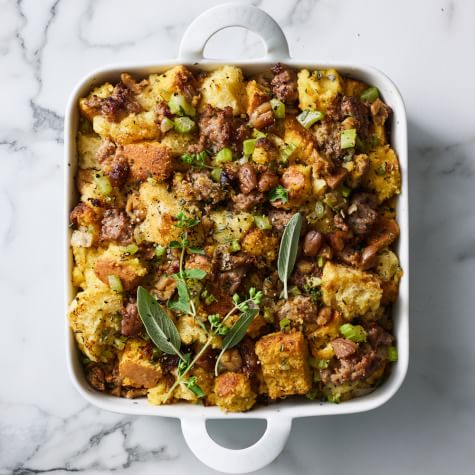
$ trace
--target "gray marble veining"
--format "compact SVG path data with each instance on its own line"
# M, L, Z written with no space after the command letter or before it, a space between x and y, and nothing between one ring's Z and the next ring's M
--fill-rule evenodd
M295 57L350 60L376 65L396 81L405 99L409 118L411 234L411 360L408 378L399 393L386 406L366 414L296 420L286 450L261 474L425 474L472 473L475 460L475 344L475 289L475 145L473 80L475 64L473 53L475 4L469 0L398 1L380 0L258 0L252 2L268 11L282 24ZM151 0L87 0L0 0L0 281L2 336L0 347L0 475L79 472L89 475L111 472L139 474L212 474L189 453L176 420L122 416L88 406L76 393L68 380L65 366L62 303L62 225L63 119L67 95L79 78L92 69L109 63L173 58L185 26L204 9L221 2L214 0L159 2ZM206 51L211 57L256 56L263 51L257 36L234 28L211 39ZM217 422L210 429L227 446L243 446L263 430L261 422Z

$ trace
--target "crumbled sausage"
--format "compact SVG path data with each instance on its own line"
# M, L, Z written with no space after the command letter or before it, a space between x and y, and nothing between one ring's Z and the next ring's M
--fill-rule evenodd
M280 100L286 103L292 103L298 101L297 77L296 73L281 63L277 63L272 69L274 76L271 82L272 89L275 96Z
M122 244L131 242L133 230L129 219L126 213L117 209L113 208L105 211L101 224L101 233L100 237L102 241L114 241Z
M358 135L364 139L368 137L369 133L369 127L370 123L369 118L369 109L366 103L362 102L361 100L354 96L343 96L341 103L341 110L343 115L352 117L354 121L355 126L357 130Z
M378 205L377 199L373 194L367 193L357 193L352 198L350 204L348 213L349 215L347 221L352 230L359 235L365 235L369 233L376 220L378 215L376 210Z
M121 334L128 337L133 336L137 336L143 329L143 325L139 315L138 309L135 301L130 301L124 308L122 312L121 330Z
M240 168L238 174L240 185L240 191L247 195L257 187L257 179L255 170L253 165L249 163L244 163Z
M378 98L371 104L371 114L376 125L383 126L392 113L392 109L386 104Z
M198 120L198 123L201 135L200 141L204 142L205 147L216 153L222 149L231 145L233 134L233 111L231 107L227 107L223 110L207 105L201 114Z
M240 193L236 195L231 197L234 205L234 209L238 211L248 211L264 201L264 195L259 192L254 191L248 194Z
M93 364L88 366L86 370L86 378L89 384L95 389L99 391L105 391L105 379L104 370L98 365Z

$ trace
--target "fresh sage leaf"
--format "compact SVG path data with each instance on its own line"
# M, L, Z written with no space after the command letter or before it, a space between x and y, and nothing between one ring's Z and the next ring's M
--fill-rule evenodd
M242 313L239 318L229 330L223 338L222 349L216 361L215 368L215 373L217 376L218 372L219 363L225 351L235 346L243 339L245 335L247 330L255 317L258 314L259 310L255 308L251 308Z
M169 302L168 306L170 309L189 314L191 311L190 298L187 286L185 281L176 274L173 276L177 282L178 299L175 301Z
M144 288L139 286L137 292L137 306L140 317L149 336L155 345L164 353L181 356L180 350L181 340L176 326L156 299Z
M278 275L284 286L283 294L286 299L288 298L288 291L287 286L288 280L293 270L297 256L300 234L302 227L303 219L300 213L293 214L293 216L285 227L281 240L278 258Z
M201 269L186 269L182 271L183 278L184 277L185 278L201 280L205 277L207 273Z

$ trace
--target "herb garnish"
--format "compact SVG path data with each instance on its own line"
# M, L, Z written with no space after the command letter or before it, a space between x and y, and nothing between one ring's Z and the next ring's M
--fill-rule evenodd
M299 240L301 230L303 221L302 215L296 212L285 227L281 240L278 259L278 274L280 279L284 285L283 294L284 298L288 299L288 280L293 270L297 256Z
M183 210L182 210L175 217L177 221L175 224L176 227L183 228L188 228L196 226L200 221L198 218L190 217L185 214Z
M208 157L208 153L204 149L202 152L196 153L186 153L181 156L181 161L184 163L197 168L204 168L207 166L206 163L206 158Z
M289 199L289 194L287 189L281 185L278 185L277 187L270 191L268 196L270 201L280 201L283 203L287 203Z

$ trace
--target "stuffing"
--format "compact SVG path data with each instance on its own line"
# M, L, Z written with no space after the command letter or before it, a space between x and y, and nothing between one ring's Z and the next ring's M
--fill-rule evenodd
M278 246L278 238L261 229L253 229L244 236L242 243L242 249L250 255L257 257L263 257L268 264L272 263L277 258Z
M228 243L234 240L240 240L251 227L254 223L254 218L250 213L242 212L238 213L230 211L225 210L221 211L214 211L210 213L210 217L214 224L214 232L213 236L217 243Z
M343 82L341 77L338 72L333 69L313 71L311 74L307 69L303 69L298 74L298 82L299 104L300 109L305 110L317 110L325 113L335 97L343 92Z

